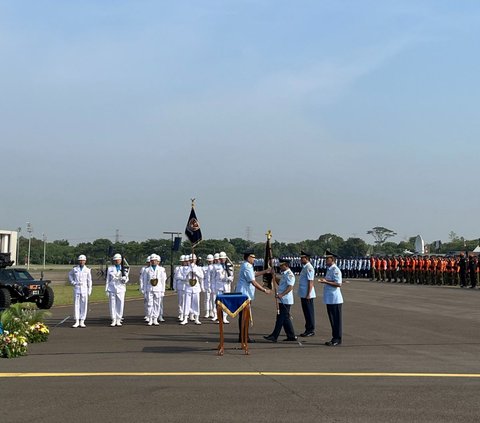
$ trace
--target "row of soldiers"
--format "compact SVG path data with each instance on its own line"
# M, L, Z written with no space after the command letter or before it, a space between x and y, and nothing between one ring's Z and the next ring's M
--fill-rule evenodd
M178 309L180 324L184 325L191 321L200 324L200 293L204 292L204 300L205 318L209 318L218 323L215 299L218 294L231 292L234 275L234 269L225 252L216 254L207 256L207 261L204 266L197 265L197 258L194 254L181 256L180 265L176 267L173 279L173 286L178 295ZM163 302L165 294L167 275L164 267L160 265L161 257L155 253L147 257L145 266L141 269L139 279L139 288L144 297L144 310L145 320L149 326L156 325L165 321ZM111 326L122 326L125 300L126 285L129 281L129 268L123 264L123 257L119 254L115 254L112 259L113 263L108 269L106 280L105 291L109 299L109 307L112 320ZM81 254L78 258L78 264L69 273L69 280L74 288L74 328L84 328L88 309L88 298L92 292L92 284L91 269L86 266L86 256ZM223 322L228 324L227 315L223 313Z
M463 288L469 286L474 289L478 283L480 267L478 259L475 255L471 254L467 257L465 253L459 254L461 255L448 257L438 256L403 256L381 257L371 257L371 273L370 280L389 282L432 285L459 285Z
M338 258L336 264L341 271L344 278L369 278L371 275L371 262L369 258L365 257L363 258ZM313 267L315 272L315 276L325 276L327 269L326 258L312 256L310 262ZM302 269L301 256L287 256L284 258L290 261L290 268L294 274L299 275ZM254 261L254 268L256 272L264 269L264 259L259 258ZM278 274L280 270L279 267L278 259L273 259L273 266Z
M176 267L173 277L173 287L178 296L178 318L181 325L186 325L190 320L198 325L201 324L200 319L201 310L200 293L204 293L203 298L204 318L208 318L217 323L221 317L224 323L228 324L227 316L224 312L222 317L217 316L217 309L215 303L215 299L217 295L231 292L234 278L234 267L224 251L213 255L211 254L207 255L206 263L197 262L197 258L195 254L189 255L184 255L180 257L180 265Z
M418 284L437 285L458 285L463 288L468 286L475 288L479 281L480 266L477 255L461 253L457 256L434 256L422 255L404 256L400 255L392 256L380 256L357 258L341 258L337 259L337 265L345 279L365 278L378 281ZM317 276L324 276L327 269L325 257L311 257L311 263ZM290 268L294 274L300 274L302 267L300 256L287 257L291 264ZM256 271L262 270L264 266L264 259L260 258L255 260L254 267ZM273 265L278 273L279 269L278 259L273 259Z

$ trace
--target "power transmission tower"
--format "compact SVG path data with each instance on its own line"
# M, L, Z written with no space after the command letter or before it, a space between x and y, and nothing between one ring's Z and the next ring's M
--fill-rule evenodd
M246 240L249 241L251 240L251 228L252 227L248 226L246 228Z

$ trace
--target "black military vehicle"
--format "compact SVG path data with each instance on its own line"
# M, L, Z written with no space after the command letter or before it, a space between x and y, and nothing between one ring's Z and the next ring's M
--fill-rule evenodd
M50 309L54 301L54 291L49 285L50 281L41 279L36 281L27 270L23 269L10 268L13 264L10 258L10 253L0 253L0 310L8 308L13 303L33 302L37 304L38 308L43 309Z

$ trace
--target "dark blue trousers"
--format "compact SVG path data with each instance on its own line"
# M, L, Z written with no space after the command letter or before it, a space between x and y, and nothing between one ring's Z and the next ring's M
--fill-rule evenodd
M315 331L315 321L314 304L314 300L312 297L311 299L301 298L301 305L305 320L305 332L309 333Z
M332 330L332 341L336 341L341 342L342 338L342 304L326 304L327 312L330 322Z
M277 316L275 327L271 335L276 339L277 339L280 334L282 326L288 338L295 338L295 334L290 314L291 305L279 303L279 308L280 312Z

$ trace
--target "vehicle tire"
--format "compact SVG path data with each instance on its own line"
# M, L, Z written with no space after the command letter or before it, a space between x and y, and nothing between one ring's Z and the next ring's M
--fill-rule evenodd
M49 286L47 286L43 295L37 302L37 307L40 309L49 309L53 306L54 300L54 293L53 289Z
M11 304L11 295L7 288L0 288L0 310L9 308Z

